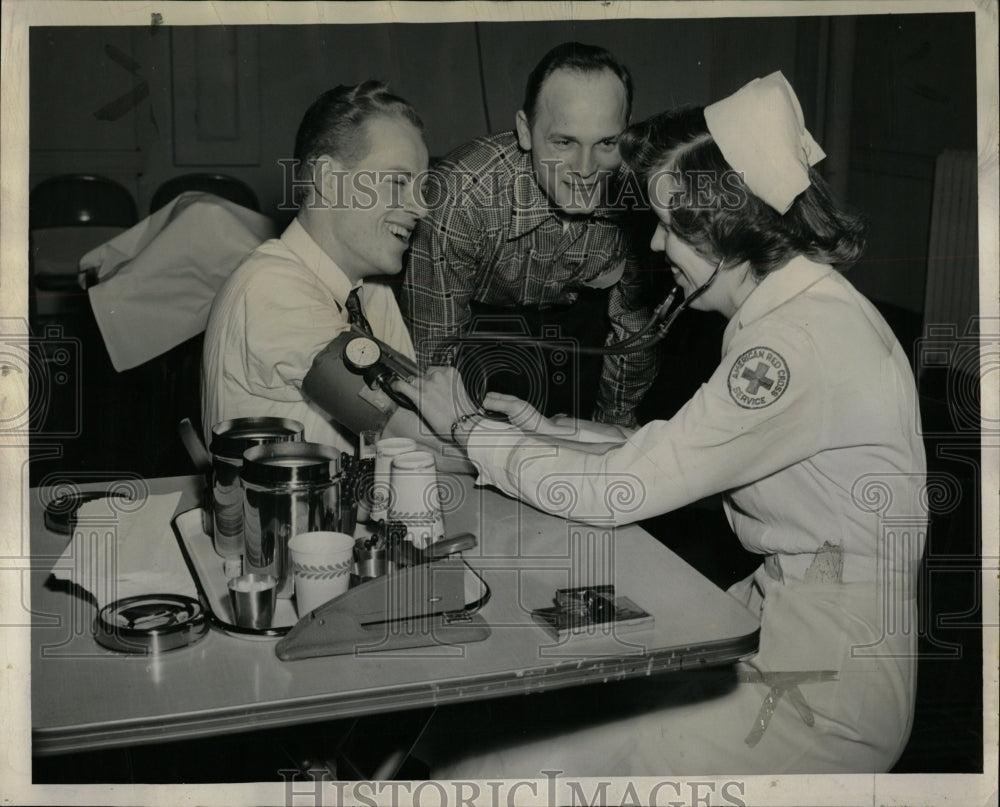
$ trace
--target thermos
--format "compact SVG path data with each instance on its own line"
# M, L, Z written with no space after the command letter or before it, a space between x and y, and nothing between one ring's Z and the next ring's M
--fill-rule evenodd
M213 427L210 450L212 454L212 501L214 532L214 545L217 553L226 558L238 558L244 551L243 516L243 493L240 480L244 452L256 446L278 442L303 441L304 425L294 420L276 417L245 417L220 422Z
M341 522L340 503L340 452L322 444L299 442L262 444L244 452L241 474L243 490L244 552L244 572L272 574L278 578L278 597L288 598L292 596L294 582L288 546L290 538L300 533L320 531L339 531Z

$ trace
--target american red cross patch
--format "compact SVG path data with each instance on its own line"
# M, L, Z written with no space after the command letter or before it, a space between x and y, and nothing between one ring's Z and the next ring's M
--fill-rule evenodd
M739 406L749 409L758 409L769 405L778 400L788 387L790 376L788 365L782 356L770 348L761 346L752 348L741 354L734 363L728 377L728 384L730 395Z

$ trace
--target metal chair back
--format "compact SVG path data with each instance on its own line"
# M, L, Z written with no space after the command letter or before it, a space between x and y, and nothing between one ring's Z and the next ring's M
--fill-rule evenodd
M43 180L29 193L29 215L30 229L34 230L55 227L83 226L120 227L132 227L138 220L136 204L130 192L118 182L102 176L87 174L73 174L56 176Z
M259 204L255 193L251 187L241 180L227 175L208 173L192 173L179 176L166 181L157 189L152 198L150 205L151 214L163 207L180 194L186 191L199 191L212 193L249 209L259 212Z

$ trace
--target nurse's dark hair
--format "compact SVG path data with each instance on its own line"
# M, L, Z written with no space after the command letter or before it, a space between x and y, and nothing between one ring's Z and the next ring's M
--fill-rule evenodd
M423 134L424 122L407 101L391 92L385 83L375 80L368 80L355 85L341 85L320 95L307 110L299 126L295 140L295 201L301 205L311 178L315 160L322 156L334 157L346 167L353 167L369 153L370 146L366 122L377 117L395 117L409 122Z
M658 198L651 200L670 204L670 230L713 262L723 258L732 266L747 262L758 279L800 254L821 263L829 263L844 271L864 252L867 224L863 215L834 200L825 181L816 170L809 168L810 184L783 216L752 193L743 182L742 176L729 166L706 126L703 107L688 107L661 113L627 128L619 140L621 155L629 167L639 175L644 186L657 177L681 179L678 195L670 199Z
M606 49L577 42L565 42L555 47L546 53L530 73L526 84L524 100L521 109L525 112L529 125L533 124L537 108L538 97L546 79L559 69L575 71L582 73L597 73L607 70L617 77L623 84L626 94L626 121L630 118L633 96L633 82L629 69Z

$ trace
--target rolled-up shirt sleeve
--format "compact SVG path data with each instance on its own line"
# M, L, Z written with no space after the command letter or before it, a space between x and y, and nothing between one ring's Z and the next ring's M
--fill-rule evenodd
M659 365L659 354L655 346L629 353L607 355L604 359L593 420L600 422L631 427L637 426L636 409L655 380ZM635 253L629 251L622 279L612 288L609 297L608 312L611 329L605 344L617 343L638 332L647 322L651 313L645 279Z

